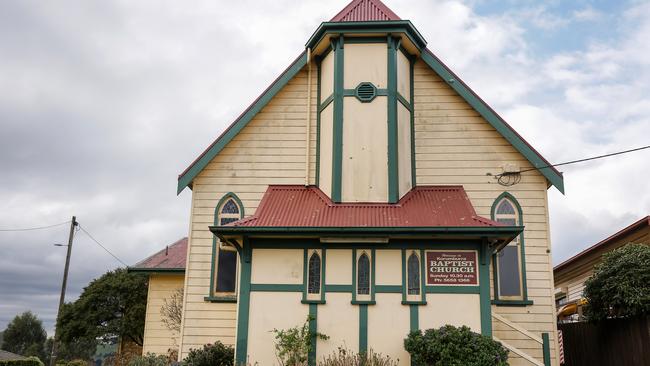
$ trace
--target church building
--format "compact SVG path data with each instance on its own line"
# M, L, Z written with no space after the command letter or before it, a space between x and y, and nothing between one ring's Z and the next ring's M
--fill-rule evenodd
M358 352L372 350L411 365L402 341L411 330L467 325L474 331L499 340L510 350L510 365L558 365L549 228L547 189L563 190L563 176L546 160L428 48L424 35L378 0L355 0L306 38L305 49L288 67L178 178L178 192L191 188L192 198L184 282L183 316L178 340L181 360L194 348L218 341L235 346L236 363L276 365L273 330L300 326L309 318L309 328L330 337L326 340L314 340L309 366L343 347ZM428 45L435 51L435 40Z

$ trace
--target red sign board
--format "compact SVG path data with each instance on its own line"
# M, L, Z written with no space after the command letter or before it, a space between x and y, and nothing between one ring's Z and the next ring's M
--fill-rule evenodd
M478 285L478 276L477 251L444 251L426 251L427 285Z

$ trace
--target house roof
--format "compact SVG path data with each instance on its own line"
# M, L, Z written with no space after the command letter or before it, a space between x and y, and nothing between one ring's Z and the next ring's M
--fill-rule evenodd
M418 186L411 190L398 203L335 203L317 187L298 185L271 185L267 190L254 215L232 223L226 226L271 227L442 227L492 227L504 225L477 215L462 186Z
M557 170L501 117L429 49L423 48L421 52L421 59L426 64L444 80L516 149L554 186L564 194L564 185L562 173ZM304 50L293 62L245 111L187 168L178 177L177 193L181 192L185 187L191 186L193 180L208 164L270 101L307 63L307 54ZM332 19L333 22L354 22L359 27L359 21L365 22L369 25L377 25L379 20L384 23L388 22L403 23L400 18L379 0L354 0Z
M188 241L187 237L182 238L158 252L139 262L135 265L127 269L131 272L184 272L186 265L187 247Z
M1 350L0 351L0 361L20 360L26 359L26 357L21 356L7 351Z
M363 21L375 21L398 20L402 20L395 13L379 0L355 0L350 3L329 21L334 22Z
M627 236L636 232L642 229L650 226L650 215L648 215L610 236L566 260L554 267L554 272L560 271L569 267L581 259L586 257L611 244L614 244Z

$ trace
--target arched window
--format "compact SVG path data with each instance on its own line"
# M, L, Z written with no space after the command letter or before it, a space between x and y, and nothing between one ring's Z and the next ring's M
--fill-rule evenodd
M521 234L499 252L496 256L495 267L495 298L503 300L524 300L525 276L522 265L524 258L523 250L522 246L523 234ZM508 193L504 193L494 203L492 212L493 220L509 226L518 226L522 225L521 219L522 215L520 208L514 197Z
M369 258L366 253L362 253L358 260L357 267L357 294L362 295L370 295L370 262Z
M309 260L308 265L308 294L316 294L320 293L321 289L321 260L320 256L317 252L313 252Z
M237 255L236 250L230 246L219 243L218 239L214 238L214 245L213 249L215 252L216 271L214 288L214 292L221 293L232 294L236 291ZM243 218L243 208L239 200L236 195L229 193L221 199L215 210L215 224L220 226L228 224Z
M415 252L412 252L407 261L407 265L408 283L408 295L420 295L420 265L419 258Z

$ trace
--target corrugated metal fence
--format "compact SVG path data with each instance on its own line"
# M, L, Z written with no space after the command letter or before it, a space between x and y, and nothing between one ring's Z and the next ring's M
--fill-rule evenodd
M558 324L558 329L562 331L564 347L565 366L607 366L611 365L640 366L650 366L650 317L645 318L625 320L609 320L596 324L581 322L576 323Z

